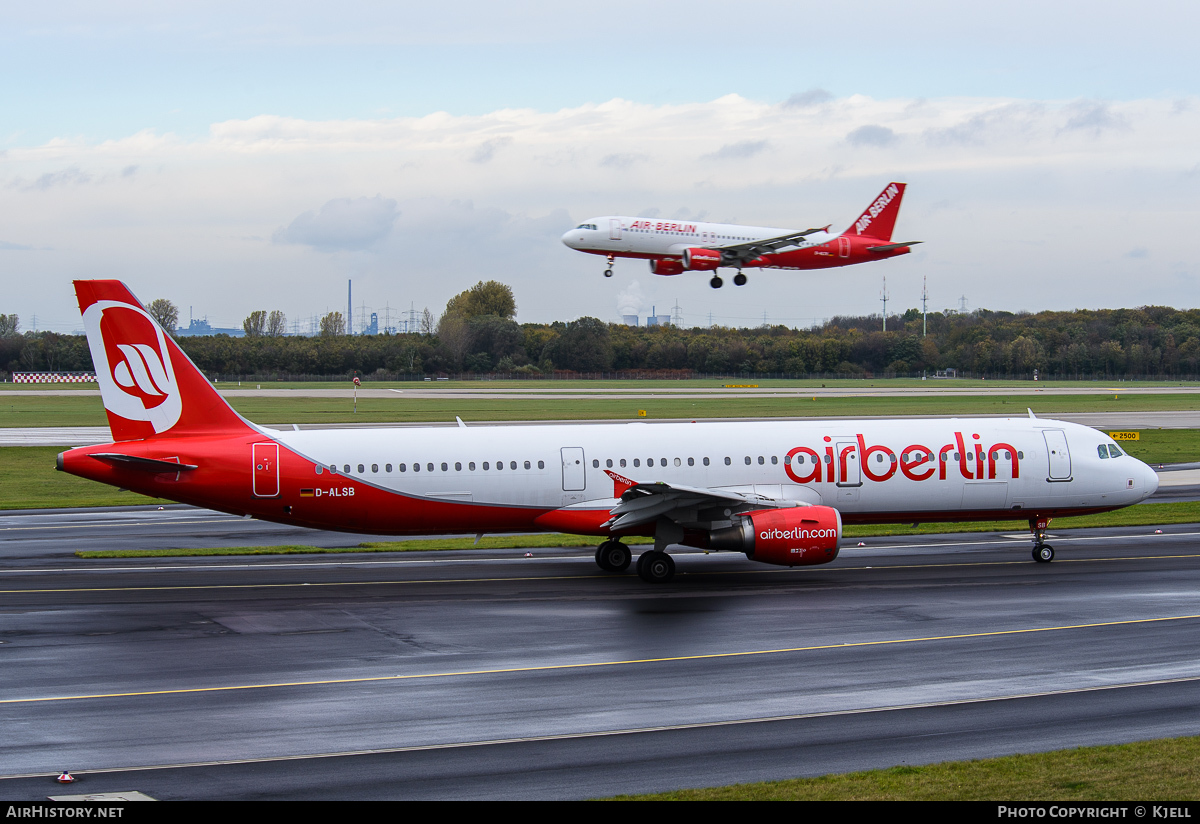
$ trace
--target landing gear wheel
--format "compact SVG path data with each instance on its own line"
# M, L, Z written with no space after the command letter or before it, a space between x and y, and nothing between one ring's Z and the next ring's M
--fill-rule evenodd
M1054 550L1050 545L1042 544L1033 548L1033 556L1034 560L1040 563L1048 563L1052 561L1054 557Z
M596 553L596 562L601 569L611 572L624 572L631 563L632 556L630 550L619 541L612 540L601 543Z
M648 583L667 583L673 578L675 571L675 565L672 558L665 552L652 550L641 555L638 560L637 569L639 576Z
M613 277L613 270L610 268L604 271L604 277L609 278Z
M723 280L718 276L714 275L710 280L710 286L714 289L720 289L723 285Z
M736 286L744 286L747 282L747 276L740 272L738 272L734 277L733 281Z

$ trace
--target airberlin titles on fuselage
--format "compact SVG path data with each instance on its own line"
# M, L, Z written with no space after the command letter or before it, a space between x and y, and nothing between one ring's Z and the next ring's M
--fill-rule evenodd
M883 482L895 477L898 471L911 481L926 481L936 476L938 480L947 480L948 465L953 464L962 478L968 480L997 479L997 465L1010 464L1010 478L1018 480L1023 452L1004 442L998 442L986 447L981 443L975 442L968 451L962 432L955 431L952 442L944 444L936 451L920 443L911 444L898 451L884 445L867 445L863 434L857 434L852 442L840 441L835 443L833 438L824 436L826 443L821 451L805 446L794 447L786 453L784 469L790 479L799 485L817 482L848 483L857 478L850 462L858 458L862 476L873 482ZM870 466L872 454L885 466L878 471ZM792 465L803 467L807 464L810 470L797 472ZM973 441L980 441L980 434L972 434Z

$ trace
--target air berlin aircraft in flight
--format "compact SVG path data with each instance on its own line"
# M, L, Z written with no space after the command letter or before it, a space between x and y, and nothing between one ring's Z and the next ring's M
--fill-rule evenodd
M258 427L235 412L122 283L78 280L75 287L114 443L72 449L58 455L59 470L137 492L240 515L312 528L395 535L556 531L601 537L596 561L605 571L625 571L632 559L622 536L654 535L654 549L640 554L637 573L648 582L665 582L675 573L667 548L678 545L739 552L756 561L791 566L827 563L837 557L844 523L951 521L1005 519L1029 521L1036 561L1049 562L1055 553L1043 540L1049 518L1111 510L1139 502L1157 490L1157 474L1098 431L1079 425L1035 418L664 423L621 423L515 426L449 426L277 431Z
M920 241L890 242L906 184L893 182L888 185L845 233L830 234L829 227L799 231L764 227L663 220L622 216L595 217L562 235L562 243L576 250L606 256L608 265L604 276L611 277L615 257L648 258L652 274L676 275L693 270L714 272L709 285L719 289L724 281L715 271L721 267L737 268L734 285L743 286L748 280L742 268L817 269L837 267L906 255Z

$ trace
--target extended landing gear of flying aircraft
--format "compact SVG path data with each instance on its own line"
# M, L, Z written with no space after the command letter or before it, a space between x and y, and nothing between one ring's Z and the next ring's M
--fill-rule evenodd
M613 275L613 267L615 260L615 256L611 255L607 255L607 260L608 268L605 269L604 274L605 278L611 278Z
M715 274L710 280L710 285L713 289L717 289L722 287L724 282L722 278Z
M675 571L675 565L672 558L666 552L655 550L651 550L640 554L637 564L637 571L640 578L648 583L667 583L673 578Z
M616 540L610 540L604 542L598 547L595 558L598 566L603 570L611 572L622 572L627 569L631 562L632 555L628 547Z
M744 286L747 282L747 276L740 271L734 277L733 281L736 286Z
M1032 551L1032 556L1035 561L1041 563L1050 563L1054 557L1054 551L1053 547L1045 543L1046 532L1050 519L1045 517L1038 519L1030 519L1029 523L1030 529L1034 536L1034 545Z

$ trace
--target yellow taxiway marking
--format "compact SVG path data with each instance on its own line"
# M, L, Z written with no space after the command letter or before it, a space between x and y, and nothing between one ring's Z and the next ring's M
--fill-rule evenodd
M315 680L152 690L127 692L20 698L0 700L0 705L60 702L80 700L242 691L291 687L338 685L407 681L472 676L578 670L636 665L737 658L843 649L850 649L978 638L991 638L1063 631L1186 621L1200 619L1200 614L1077 624L922 637L826 644L796 647L711 653L653 658L556 664L532 666Z
M893 705L874 706L781 715L638 727L593 730L504 738L446 742L355 750L254 757L208 761L114 767L88 770L73 770L72 775L99 775L140 771L264 763L471 748L510 744L571 740L771 723L979 704L1163 685L1200 682L1200 676L1185 676L1175 678L1108 684L1032 692ZM0 780L47 777L55 773L0 774Z

